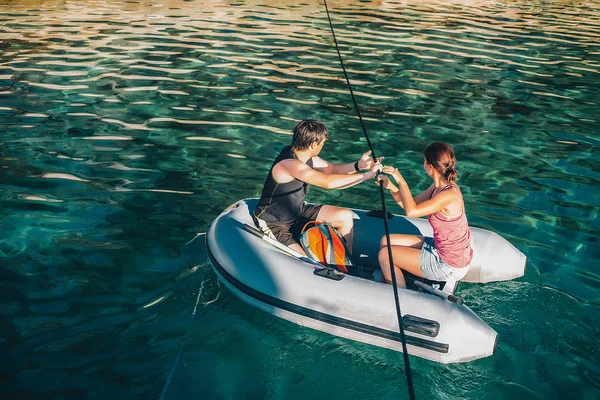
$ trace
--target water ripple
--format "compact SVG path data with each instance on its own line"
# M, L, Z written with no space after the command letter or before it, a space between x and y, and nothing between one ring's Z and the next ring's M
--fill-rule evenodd
M202 236L221 210L238 199L258 195L273 157L290 139L294 125L303 118L320 118L328 124L330 135L322 155L333 162L357 159L366 149L321 3L193 0L49 2L23 0L0 4L0 176L4 234L0 240L2 290L0 296L0 352L12 365L0 367L1 394L7 397L155 397L163 388L183 399L202 392L208 397L323 397L348 398L339 388L350 388L353 396L371 398L404 396L393 382L401 372L393 353L286 325L235 302L209 271ZM600 202L599 140L600 12L594 2L499 0L339 1L330 4L341 53L376 151L401 170L414 191L429 185L421 167L423 147L435 140L448 141L455 147L470 223L499 232L527 254L532 264L521 281L460 287L471 308L501 334L497 355L484 361L450 368L414 361L420 398L496 397L596 398L599 379L597 346L600 278L598 245ZM343 192L313 190L309 200L368 209L379 196L374 185L361 185ZM318 367L314 373L305 366L325 363L347 366L333 392ZM187 345L179 347L195 300L202 303ZM163 386L171 367L179 385ZM179 348L186 363L171 364ZM252 380L237 379L248 370L257 372ZM197 288L211 289L200 300ZM203 377L187 383L185 376Z

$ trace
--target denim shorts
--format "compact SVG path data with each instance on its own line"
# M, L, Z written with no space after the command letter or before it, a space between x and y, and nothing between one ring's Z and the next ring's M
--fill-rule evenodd
M461 279L468 273L469 266L462 268L454 268L443 261L439 256L437 251L434 246L434 239L431 237L424 237L424 241L420 255L420 266L424 276L426 279L438 281L446 281L451 277L457 280Z

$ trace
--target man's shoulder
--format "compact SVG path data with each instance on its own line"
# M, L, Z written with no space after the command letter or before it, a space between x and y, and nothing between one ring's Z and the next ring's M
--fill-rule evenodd
M288 170L296 168L301 168L306 165L301 161L297 159L289 158L287 159L283 159L276 163L274 167L281 169Z

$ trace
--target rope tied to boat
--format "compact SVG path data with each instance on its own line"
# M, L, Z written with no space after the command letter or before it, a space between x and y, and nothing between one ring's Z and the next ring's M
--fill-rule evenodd
M415 399L414 389L412 379L412 373L406 344L406 340L402 320L402 316L394 266L392 253L390 243L390 237L385 199L385 195L383 185L383 181L379 183L385 232L387 243L388 255L391 268L392 282L401 341L402 345L404 362L406 370L406 375L409 393L411 400ZM335 46L353 103L369 148L374 162L377 160L375 152L371 142L357 102L341 55L326 0L323 0L325 7L328 20Z

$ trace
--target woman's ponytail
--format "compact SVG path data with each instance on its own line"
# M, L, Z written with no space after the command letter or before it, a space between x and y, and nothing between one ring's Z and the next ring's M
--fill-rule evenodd
M442 142L434 142L425 149L424 154L426 161L436 169L444 178L449 184L455 184L457 180L458 176L456 168L456 161L454 152L451 146Z
M458 176L458 174L454 166L450 166L445 170L444 174L443 174L446 181L450 184L455 184Z

